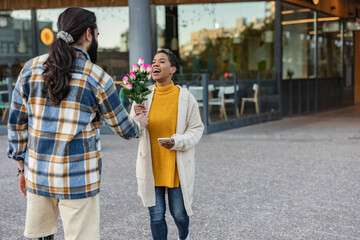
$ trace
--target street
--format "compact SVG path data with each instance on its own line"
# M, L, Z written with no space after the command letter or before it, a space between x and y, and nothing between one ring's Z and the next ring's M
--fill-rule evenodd
M305 116L286 118L279 120L204 136L196 149L196 176L193 208L194 214L190 219L190 240L281 239L360 239L360 120L360 106L346 108ZM131 239L146 240L151 238L148 210L143 206L137 194L135 168L138 140L126 141L115 135L102 135L103 159L102 181L100 194L101 210L101 239L115 239L124 240ZM0 170L0 239L26 239L22 236L25 222L26 199L20 195L17 183L17 164L6 157L7 136L0 136L2 162ZM169 240L177 240L177 231L171 215L168 213ZM55 235L55 239L64 239L61 227L59 233Z

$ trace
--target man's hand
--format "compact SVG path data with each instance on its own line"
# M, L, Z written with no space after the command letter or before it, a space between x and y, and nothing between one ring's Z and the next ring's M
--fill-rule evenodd
M148 116L144 113L142 113L134 117L134 121L135 119L138 123L139 122L141 130L145 129L148 123Z
M20 193L24 196L28 195L27 194L27 191L26 186L24 174L24 161L22 160L18 160L17 162L18 166L18 170L22 170L22 172L19 172L18 177L18 181Z
M171 142L159 142L159 145L167 149L171 149L175 144L174 140L171 138Z
M142 113L146 113L147 111L145 107L145 103L144 102L140 104L136 104L134 107L134 108L136 115L140 115Z
M24 196L28 195L27 194L27 192L25 180L24 173L20 173L18 177L18 181L20 193Z

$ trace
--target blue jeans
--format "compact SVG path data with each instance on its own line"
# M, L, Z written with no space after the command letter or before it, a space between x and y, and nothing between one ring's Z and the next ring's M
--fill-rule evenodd
M154 240L167 240L167 231L168 233L167 225L165 219L166 206L165 199L165 195L166 187L155 187L156 201L156 206L151 207L147 208L149 209L151 228L152 235ZM179 232L179 239L183 240L187 237L189 230L189 218L185 210L181 188L177 187L178 188L168 188L168 197L170 212L173 217Z

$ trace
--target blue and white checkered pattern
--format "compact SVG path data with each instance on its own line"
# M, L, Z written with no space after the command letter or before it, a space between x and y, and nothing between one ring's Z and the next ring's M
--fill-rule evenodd
M13 93L8 124L8 157L17 160L24 160L26 169L25 173L27 190L38 195L63 199L74 199L83 198L95 195L99 192L101 173L100 115L117 134L126 139L139 137L140 127L138 123L130 118L121 104L112 79L107 73L98 66L92 63L87 53L79 49L75 49L77 57L74 61L69 95L58 105L54 105L41 91L44 84L43 72L45 68L43 64L47 58L47 54L34 58L25 64L19 76Z

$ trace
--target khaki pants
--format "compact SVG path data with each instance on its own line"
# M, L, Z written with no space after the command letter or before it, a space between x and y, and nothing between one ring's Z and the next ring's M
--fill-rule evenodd
M65 240L80 240L89 239L93 240L100 239L99 228L100 219L99 202L99 194L88 198L68 200L70 199L60 199L45 197L27 192L27 208L25 229L24 236L28 238L38 238L48 236L54 234L58 231L58 219L59 211L63 224Z

